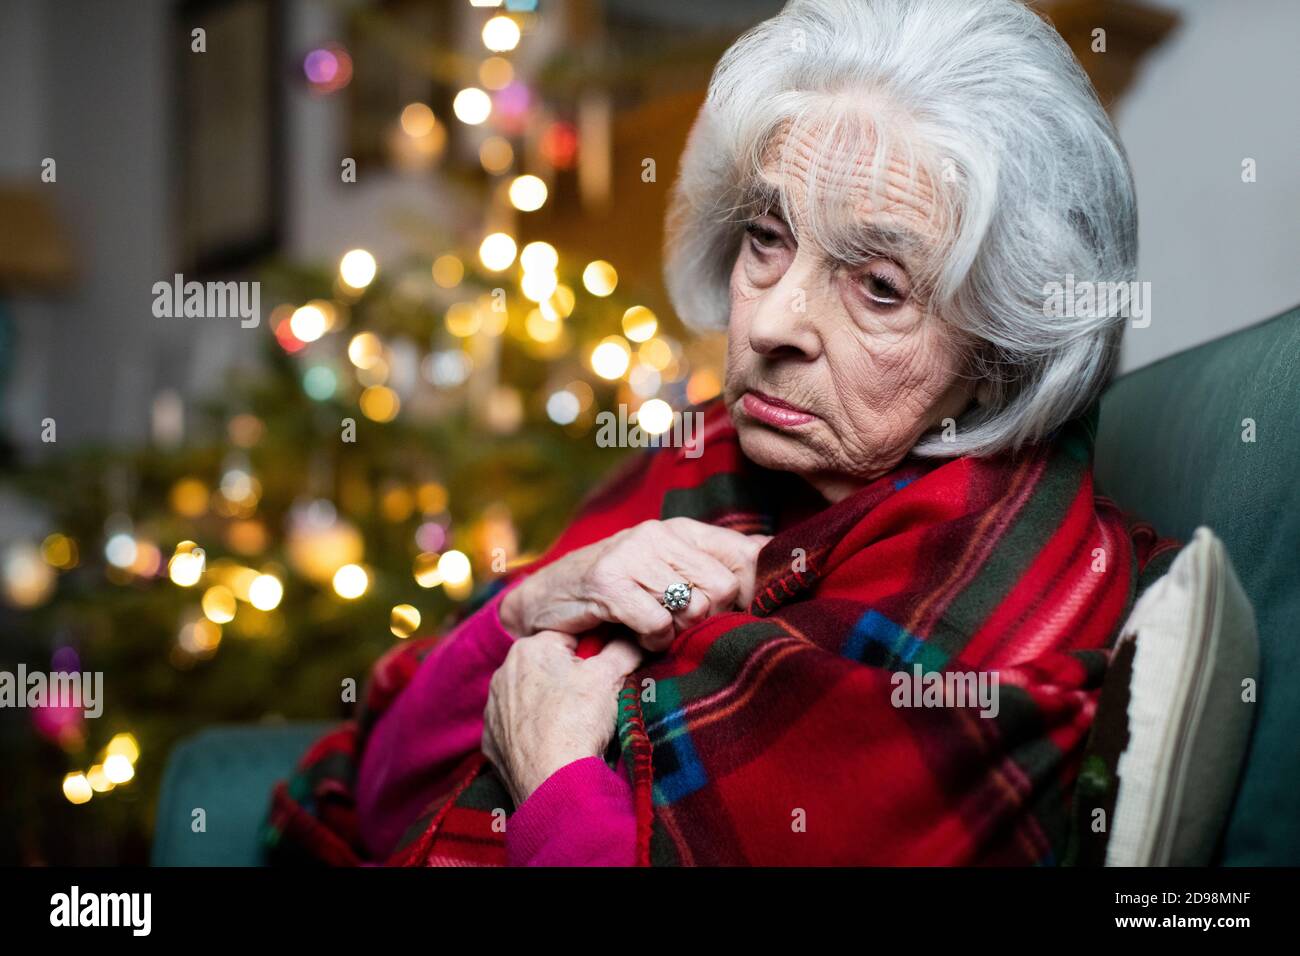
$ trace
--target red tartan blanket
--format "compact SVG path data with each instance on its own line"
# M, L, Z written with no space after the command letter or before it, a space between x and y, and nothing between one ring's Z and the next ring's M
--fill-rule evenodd
M672 447L641 454L594 496L537 566L642 520L683 516L774 537L760 555L756 596L749 609L714 617L680 634L671 648L630 675L620 697L616 742L632 777L641 865L1048 864L1060 862L1069 840L1071 797L1112 645L1138 591L1166 569L1177 547L1094 493L1090 464L1096 412L1065 426L1052 441L1010 457L902 462L893 472L834 505L809 510L806 486L747 462L721 403L706 408L703 454L693 458ZM433 641L402 645L376 664L360 716L315 744L291 780L276 787L267 832L274 858L355 864L361 861L352 786L368 729L415 671ZM499 809L514 809L493 767L473 752L386 862L403 865L500 865L506 861Z

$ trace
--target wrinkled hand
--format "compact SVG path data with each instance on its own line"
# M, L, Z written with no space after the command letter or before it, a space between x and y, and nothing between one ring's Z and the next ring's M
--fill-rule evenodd
M502 625L513 635L521 636L548 629L578 635L606 622L623 624L635 633L646 650L663 650L679 631L715 614L748 606L753 597L756 557L769 536L744 534L687 518L676 518L660 521L647 521L564 556L525 579L504 598L500 607ZM690 606L672 614L660 602L667 586L684 581L694 585Z
M545 631L516 641L490 682L481 746L485 755L496 766L517 807L552 774L574 760L603 755L615 731L618 694L626 676L638 667L642 654L630 641L613 640L594 656L583 660L574 654L578 639L569 634Z

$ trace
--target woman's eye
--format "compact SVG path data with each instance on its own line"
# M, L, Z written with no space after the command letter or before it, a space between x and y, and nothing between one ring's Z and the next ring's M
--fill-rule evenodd
M904 285L899 279L881 270L872 269L867 271L862 280L868 298L878 305L891 306L899 304L908 296Z
M755 248L761 251L773 250L782 246L783 238L779 232L758 222L748 222L745 228Z

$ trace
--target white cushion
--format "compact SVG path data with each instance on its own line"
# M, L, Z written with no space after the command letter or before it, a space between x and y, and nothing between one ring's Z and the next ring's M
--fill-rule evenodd
M1121 633L1121 641L1137 639L1129 690L1128 721L1129 741L1117 764L1118 790L1106 855L1107 866L1203 866L1210 863L1229 811L1249 737L1255 705L1243 682L1257 679L1258 647L1254 615L1221 541L1203 526L1177 556L1167 573L1143 592Z

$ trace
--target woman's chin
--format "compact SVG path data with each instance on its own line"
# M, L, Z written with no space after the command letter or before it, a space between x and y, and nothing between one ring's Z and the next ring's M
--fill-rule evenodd
M790 472L797 474L812 474L821 470L825 465L807 442L807 436L800 432L792 432L774 428L739 417L735 424L741 447L746 457L752 462L770 470Z

